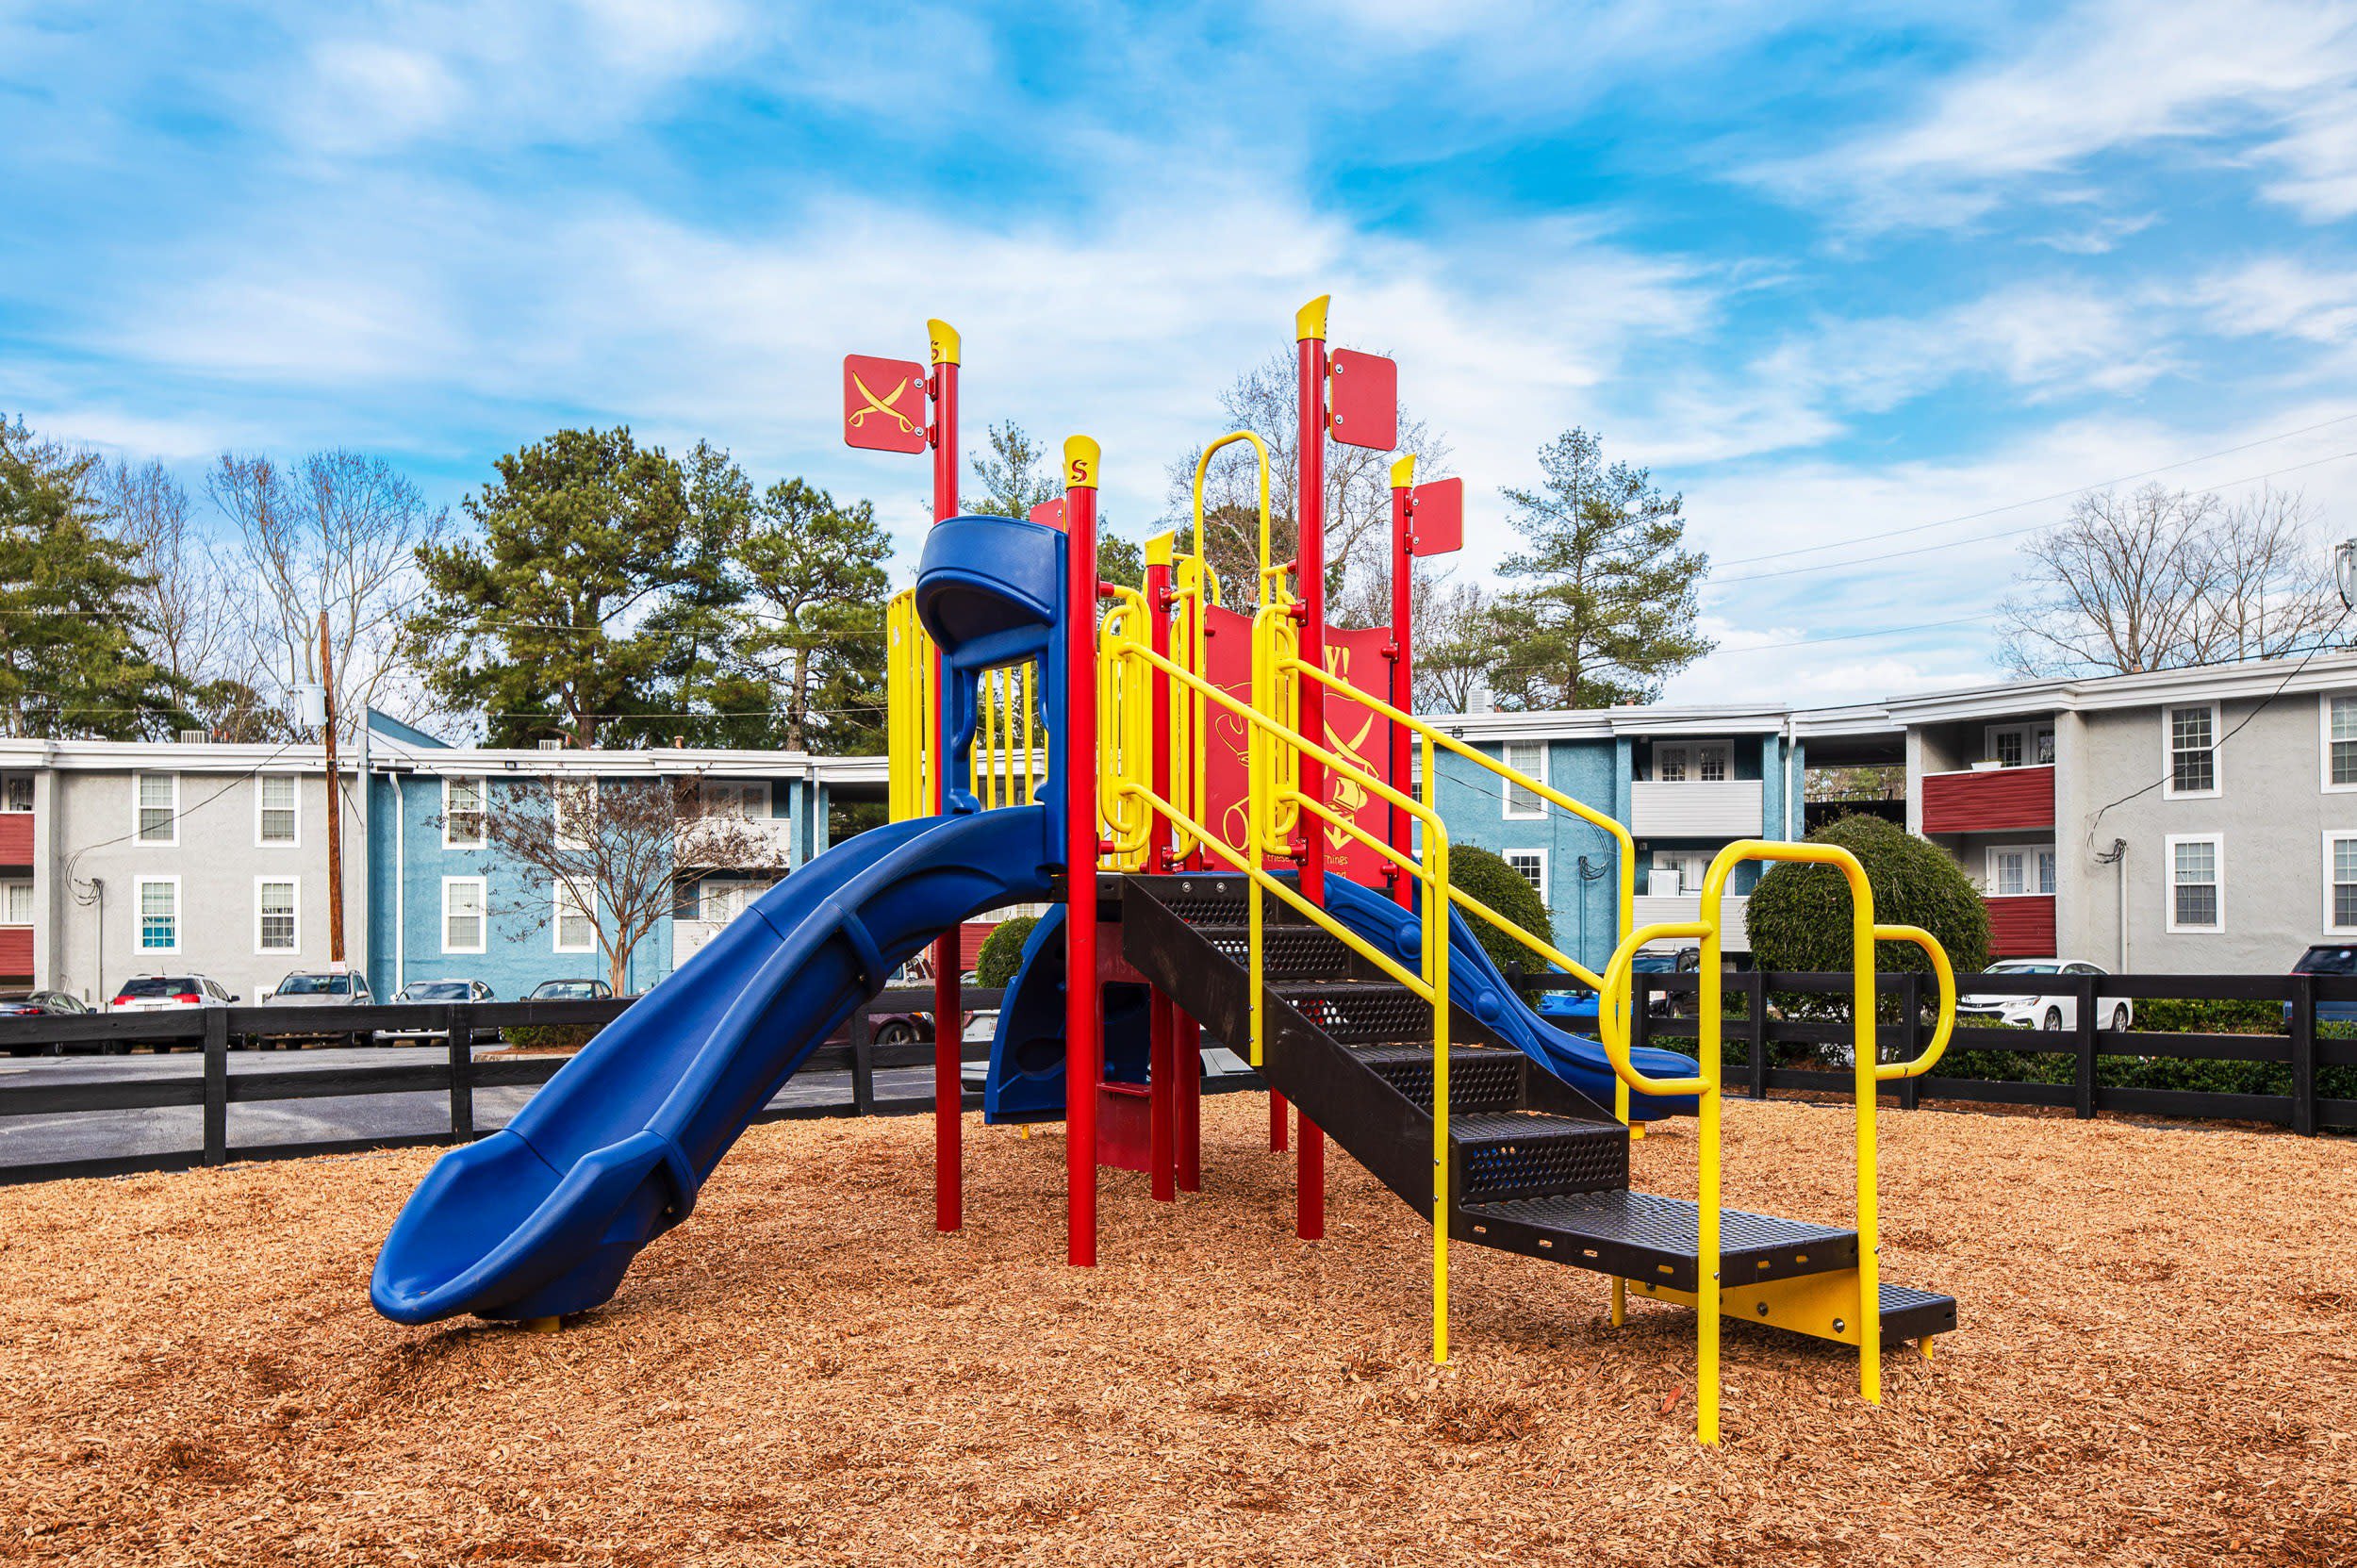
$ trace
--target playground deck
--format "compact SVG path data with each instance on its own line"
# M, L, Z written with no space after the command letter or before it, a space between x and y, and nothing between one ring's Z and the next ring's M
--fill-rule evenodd
M1883 1118L1886 1270L1939 1281L1971 1307L1933 1362L1893 1355L1882 1411L1858 1402L1853 1353L1757 1331L1730 1331L1724 1449L1693 1444L1691 1318L1641 1301L1616 1339L1596 1278L1473 1246L1456 1249L1457 1366L1425 1365L1429 1233L1347 1160L1332 1164L1329 1240L1307 1246L1290 1237L1289 1161L1268 1155L1258 1097L1206 1104L1206 1196L1168 1209L1147 1201L1144 1177L1107 1175L1101 1268L1063 1266L1060 1131L968 1130L967 1230L931 1233L930 1126L915 1120L775 1124L750 1131L683 1230L650 1248L614 1302L552 1337L477 1326L399 1329L371 1312L364 1286L384 1230L432 1158L424 1151L0 1191L0 1561L82 1562L779 1562L1408 1563L1571 1560L1620 1563L2333 1563L2357 1560L2357 1292L2348 1273L2357 1142L1925 1112ZM1846 1109L1736 1102L1727 1111L1728 1202L1838 1221L1849 1205ZM1643 1186L1691 1192L1690 1127L1636 1147Z

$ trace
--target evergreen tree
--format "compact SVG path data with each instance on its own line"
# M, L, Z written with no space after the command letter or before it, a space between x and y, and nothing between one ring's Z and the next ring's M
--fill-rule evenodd
M1492 645L1506 652L1491 681L1503 707L1525 709L1600 707L1655 699L1665 681L1715 646L1697 631L1698 584L1707 569L1707 556L1683 547L1682 496L1661 494L1646 470L1619 462L1606 467L1598 437L1575 427L1540 450L1542 487L1535 490L1504 490L1525 547L1501 561L1500 573L1516 585L1492 611Z
M867 501L840 506L829 493L795 478L772 484L757 503L752 529L735 546L755 608L741 649L746 662L762 676L768 705L776 710L775 743L787 750L842 752L872 749L883 727L884 680L883 621L891 586L883 565L890 553L889 539Z
M141 646L153 630L141 612L150 580L135 569L141 547L107 532L107 516L91 495L96 458L36 439L20 420L0 422L0 724L10 736L155 737L190 723L182 687Z
M733 557L755 524L758 504L753 484L727 452L701 439L683 464L685 512L675 580L658 605L641 622L641 635L664 644L647 705L668 711L656 733L702 745L757 748L775 744L766 683L746 674L741 648L751 628L744 614L749 586Z
M513 746L552 736L580 747L668 736L662 675L676 659L676 638L642 625L647 614L693 577L689 486L680 465L657 448L640 448L626 426L608 431L567 429L496 461L497 479L463 504L483 538L421 547L417 553L426 589L409 629L428 650L422 659L428 689L453 706L485 713L489 744Z

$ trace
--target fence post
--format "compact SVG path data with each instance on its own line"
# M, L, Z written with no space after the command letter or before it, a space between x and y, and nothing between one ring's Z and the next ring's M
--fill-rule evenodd
M2291 1109L2290 1125L2296 1134L2314 1136L2317 1133L2318 1113L2316 1075L2316 1003L2315 976L2303 974L2293 976L2289 1036Z
M1630 977L1631 987L1630 996L1630 1038L1632 1051L1650 1043L1649 977L1645 973L1632 970Z
M203 1063L202 1161L208 1167L226 1164L226 1138L228 1009L214 1007L204 1009Z
M453 1143L472 1142L475 1133L472 1099L474 1078L471 1054L474 1035L473 1007L466 1002L450 1006L446 1042L450 1081L449 1094L450 1131Z
M871 1001L864 1000L855 1007L850 1022L852 1060L852 1095L854 1114L872 1115L875 1111L873 1037ZM937 1018L935 1024L937 1038L940 1025Z
M1900 1033L1905 1060L1912 1061L1922 1049L1921 998L1922 975L1909 970L1904 976L1901 998L1902 1015ZM1915 1110L1920 1102L1920 1079L1909 1077L1899 1080L1899 1105L1904 1110Z
M1768 992L1766 972L1755 969L1747 977L1747 999L1749 1015L1749 1091L1752 1098L1764 1099L1767 1094L1768 1055L1769 1048L1767 1027Z
M2091 1119L2095 1114L2097 996L2095 977L2082 976L2073 979L2071 991L2075 999L2075 1047L2074 1112L2079 1119Z

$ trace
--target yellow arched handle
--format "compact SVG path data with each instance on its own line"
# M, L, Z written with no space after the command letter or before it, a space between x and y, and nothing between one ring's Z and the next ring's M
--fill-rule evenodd
M1931 1043L1922 1054L1910 1062L1877 1065L1874 1076L1881 1081L1915 1078L1928 1072L1943 1056L1954 1029L1957 992L1952 964L1941 944L1927 931L1912 925L1876 925L1871 929L1874 941L1903 941L1914 944L1930 957L1939 990L1939 1004Z
M1714 928L1705 921L1651 924L1632 932L1620 945L1603 976L1604 985L1599 994L1599 1038L1618 1078L1634 1089L1651 1096L1705 1095L1716 1086L1706 1076L1656 1080L1636 1069L1631 1058L1629 987L1635 954L1651 942L1661 939L1696 939L1706 937Z

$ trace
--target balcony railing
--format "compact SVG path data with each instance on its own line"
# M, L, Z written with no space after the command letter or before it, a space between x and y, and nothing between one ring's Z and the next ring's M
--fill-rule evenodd
M2051 829L2054 826L2054 767L2051 766L2006 767L1925 774L1921 780L1922 831L1927 834L2004 832Z
M1761 834L1765 830L1763 784L1757 780L1726 780L1706 782L1637 781L1632 786L1632 832L1639 837L1741 837Z
M764 867L782 867L791 865L792 821L783 817L737 817L715 816L683 823L678 835L678 859L683 866L742 865ZM733 852L721 852L724 845L732 851L750 838L754 857L745 862Z

